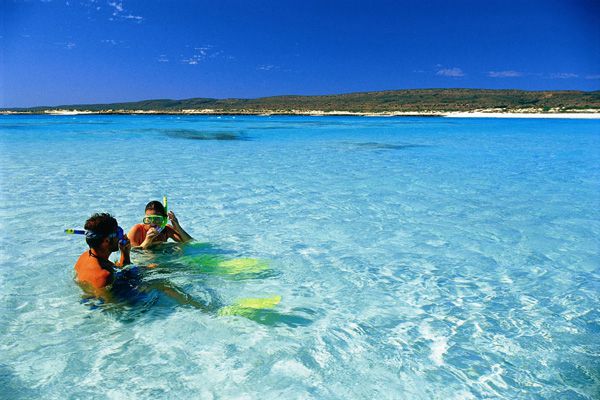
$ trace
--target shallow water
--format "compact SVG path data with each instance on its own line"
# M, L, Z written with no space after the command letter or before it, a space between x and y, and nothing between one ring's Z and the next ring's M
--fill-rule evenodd
M363 399L542 398L593 399L600 395L600 121L412 118L98 116L0 116L0 266L0 398L276 398ZM168 246L153 254L133 254L139 265L158 260L159 267L144 274L145 291L132 301L103 304L87 299L73 280L73 264L86 245L81 238L62 234L64 228L80 227L92 212L110 211L126 230L140 221L145 203L165 194L185 229L200 242L192 246ZM282 299L274 309L232 316L219 311L244 298L276 298ZM169 289L198 304L203 310L168 296Z

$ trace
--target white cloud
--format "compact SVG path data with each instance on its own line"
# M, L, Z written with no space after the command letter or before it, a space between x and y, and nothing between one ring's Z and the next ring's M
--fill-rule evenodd
M183 58L181 61L182 63L190 65L197 65L202 59L202 57L197 55L193 55L192 57L187 58Z
M110 1L106 4L113 8L112 17L108 20L114 21L115 19L128 20L132 20L139 23L144 19L142 16L134 15L130 13L125 14L125 8L122 1Z
M547 76L551 79L568 79L577 78L580 76L574 73L552 73Z
M54 42L54 45L59 46L64 49L69 50L75 49L76 45L74 42Z
M461 77L465 76L465 73L459 68L456 67L452 68L443 68L437 71L436 75L440 76L451 77Z
M256 68L259 70L266 71L278 70L279 68L278 66L270 64L265 64L264 65L260 65Z
M506 78L519 77L524 76L522 72L510 70L505 70L507 71L490 71L488 72L488 76L494 78Z
M208 54L208 52L212 46L206 46L202 47L197 47L193 49L200 55L203 56L207 56Z
M589 75L585 76L585 79L591 80L595 80L600 79L600 74L597 74L593 75Z
M190 65L196 65L205 60L210 59L222 58L225 59L231 59L221 50L215 50L213 45L205 45L198 47L193 47L193 54L188 57L181 55L182 59L181 60L182 63ZM186 45L185 48L192 48L192 45Z
M162 63L169 62L169 61L166 55L159 55L158 59L157 60L157 61Z
M123 6L122 2L108 2L108 5L114 7L115 11L114 11L113 15L117 15L117 13L123 12L124 9Z

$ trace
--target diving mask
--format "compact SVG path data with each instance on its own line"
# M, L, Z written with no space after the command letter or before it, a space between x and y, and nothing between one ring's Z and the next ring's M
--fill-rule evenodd
M120 242L124 239L124 233L123 229L119 226L117 226L117 231L113 233L108 236L109 238L116 237L117 237Z
M144 215L142 222L145 224L151 225L159 227L163 227L167 225L168 220L167 217L165 217L161 215L146 215L145 217Z

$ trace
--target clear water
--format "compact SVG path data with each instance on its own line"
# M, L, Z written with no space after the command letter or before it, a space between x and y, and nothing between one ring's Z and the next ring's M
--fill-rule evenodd
M600 395L600 121L401 118L101 116L4 116L0 118L1 225L0 244L0 398L22 398L186 398L451 399L455 398L592 399ZM82 299L83 293L73 280L73 263L86 248L82 238L62 234L63 228L80 227L93 211L110 211L126 229L139 222L145 203L165 195L186 230L205 245L166 249L160 256L164 265L143 279L164 284L209 307L205 310L179 304L160 290L152 290L138 302L93 305ZM226 274L181 262L188 254L267 260L267 270ZM240 299L278 296L283 298L275 309L253 316L223 316L217 310ZM140 264L153 255L134 254Z

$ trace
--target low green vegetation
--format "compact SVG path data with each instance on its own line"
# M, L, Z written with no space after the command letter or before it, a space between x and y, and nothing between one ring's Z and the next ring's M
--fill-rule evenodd
M472 111L486 109L493 109L497 111L534 110L542 112L561 112L600 109L600 91L585 92L581 91L542 91L463 89L416 89L389 91L353 93L348 94L313 96L280 96L251 99L226 99L196 98L181 100L162 99L123 103L66 105L1 110L15 112L42 113L55 110L87 111L105 113L124 113L138 111L165 113L178 113L203 110L207 113L222 114L261 114L265 113L286 114L299 114L313 111L332 112L379 113Z

